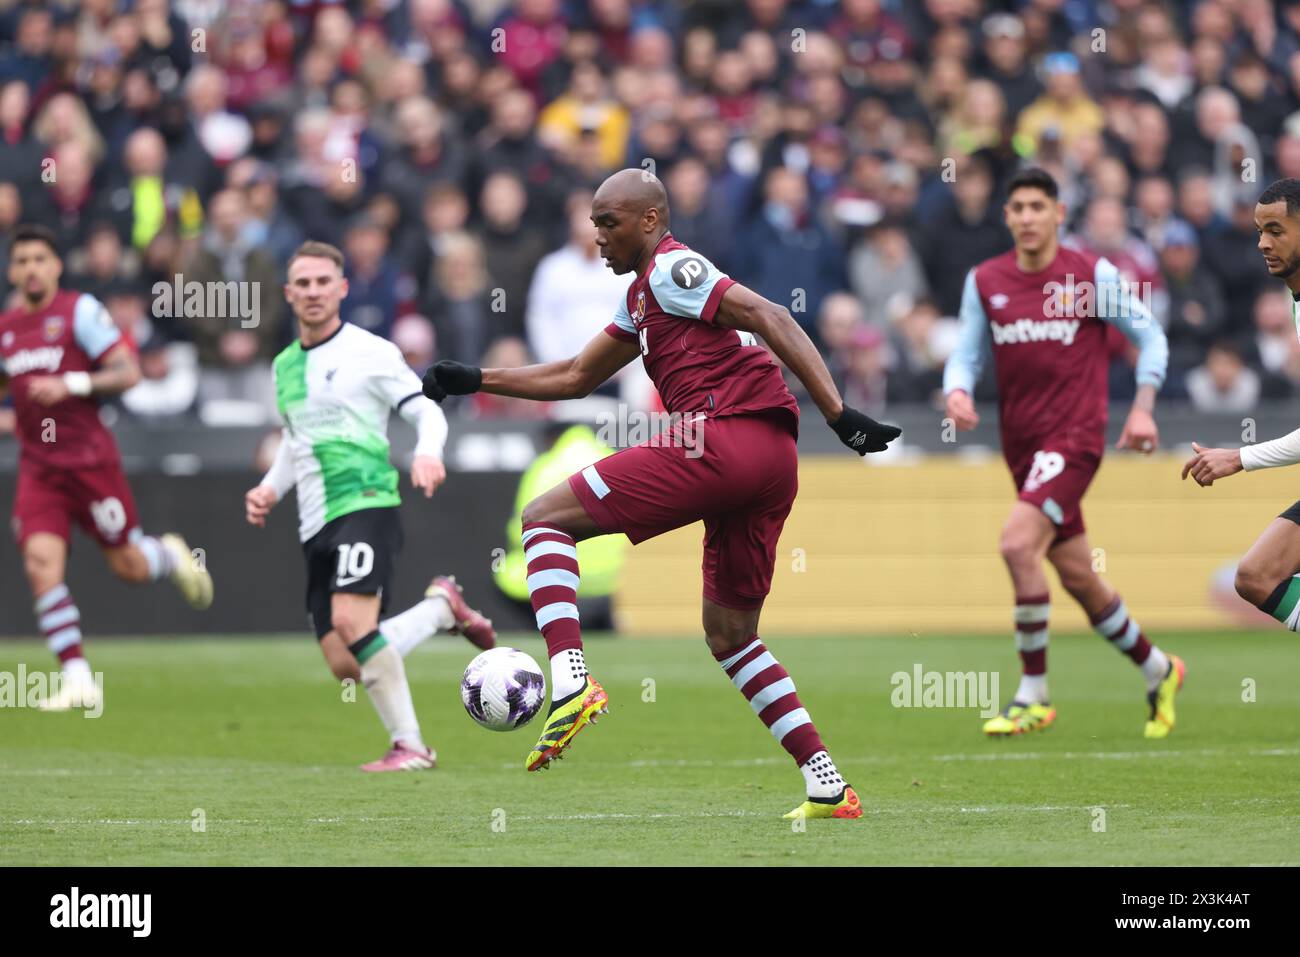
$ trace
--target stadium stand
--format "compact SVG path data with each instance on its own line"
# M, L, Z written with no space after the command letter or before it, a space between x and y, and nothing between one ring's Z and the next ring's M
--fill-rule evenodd
M1162 399L1227 414L1296 395L1300 356L1282 295L1258 261L1250 212L1257 192L1274 177L1300 175L1300 2L1260 0L1157 3L1130 0L633 2L629 0L289 0L61 0L0 2L0 257L14 223L46 223L64 244L69 283L101 297L141 349L149 382L120 408L125 419L198 418L209 424L271 425L268 359L293 333L277 287L289 252L307 235L339 244L349 256L348 320L408 344L412 361L553 358L593 333L626 282L602 270L582 210L593 186L621 166L653 167L671 189L674 234L795 314L824 351L843 390L871 413L934 402L966 268L1010 245L997 202L1001 181L1028 160L1056 174L1071 210L1070 241L1103 252L1149 290L1172 346L1173 368ZM256 328L161 307L155 284L186 280L261 283L260 320ZM510 404L463 403L454 413L481 418L518 413ZM1132 387L1123 343L1116 340L1114 399ZM651 403L643 384L626 383L623 398Z

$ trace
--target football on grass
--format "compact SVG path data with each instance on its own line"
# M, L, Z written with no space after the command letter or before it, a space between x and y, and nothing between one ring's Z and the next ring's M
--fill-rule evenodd
M485 728L496 731L510 731L527 724L541 708L546 698L546 682L540 667L531 656L514 648L498 647L481 653L471 661L462 678L461 695L466 710L473 719Z

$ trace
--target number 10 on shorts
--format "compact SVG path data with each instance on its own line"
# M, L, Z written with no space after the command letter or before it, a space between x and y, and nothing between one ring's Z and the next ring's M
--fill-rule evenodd
M337 585L341 586L353 583L367 577L374 568L374 553L371 546L364 542L358 542L338 545L338 561L336 573Z

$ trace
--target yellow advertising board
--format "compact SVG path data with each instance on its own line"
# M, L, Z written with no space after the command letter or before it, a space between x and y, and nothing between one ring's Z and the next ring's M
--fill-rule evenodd
M772 592L763 612L762 629L771 634L942 634L1010 632L1012 592L997 547L1000 527L1015 496L1011 480L1000 457L971 461L955 456L931 456L911 464L871 465L846 457L806 457L801 461L799 497L780 540ZM1206 489L1179 478L1183 458L1164 453L1149 459L1122 452L1107 457L1083 504L1095 565L1122 593L1136 619L1148 630L1279 626L1238 599L1232 589L1232 567L1269 522L1300 496L1300 467L1240 474ZM703 526L699 523L632 548L618 600L621 627L629 633L700 635L701 549ZM1085 630L1087 621L1051 572L1054 630Z

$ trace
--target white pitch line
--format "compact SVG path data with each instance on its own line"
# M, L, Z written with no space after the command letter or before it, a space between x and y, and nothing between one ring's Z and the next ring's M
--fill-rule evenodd
M780 816L758 811L732 811L728 812L658 813L641 814L616 812L534 816L530 815L510 815L506 820L525 821L551 821L558 822L575 821L689 819L704 818L772 818L780 821ZM1075 813L1088 812L1098 807L1109 809L1133 807L1130 805L1109 805L1098 804L1079 806L1026 806L1009 805L986 807L933 807L863 808L863 816L873 816L899 814L913 817L940 814L1049 812L1068 812Z
M352 765L329 768L323 766L261 765L247 765L236 767L179 768L171 767L137 768L0 768L1 775L55 776L115 776L166 775L170 777L178 775L228 775L235 772L248 771L291 773L320 773L331 770L338 770L352 767Z
M146 825L151 826L192 825L195 819L188 818L184 819L17 819L6 821L0 821L0 825L26 826L75 826L98 825L109 826L131 826ZM235 819L221 823L257 824L265 822Z
M748 811L684 813L647 813L596 812L565 815L510 815L510 821L575 821L676 819L689 818L732 818L773 816L762 812ZM179 819L66 819L24 819L0 820L0 826L189 826L194 822L191 818ZM428 818L404 817L359 817L354 819L344 818L320 818L304 819L296 823L317 824L391 823L395 824L428 823ZM218 825L238 824L247 825L282 825L293 822L284 820L234 819L209 818L206 823L209 828Z
M1033 812L1090 812L1099 808L1107 810L1122 809L1128 809L1135 806L1128 804L1094 804L1079 806L1029 806L1007 805L964 807L956 809L956 813L1010 813ZM916 811L908 810L908 813L924 814L934 809L926 809L922 811ZM954 809L945 809L938 810L950 812Z
M1099 808L1110 810L1131 809L1139 805L1098 803L1081 805L1023 805L1005 804L981 806L904 806L883 808L864 806L864 817L899 815L922 818L949 815L1043 813L1087 813ZM596 812L546 815L510 814L508 820L546 822L646 821L694 819L759 818L780 821L779 813L748 810L725 811L636 813L632 812ZM389 817L360 816L356 818L335 817L290 820L282 819L240 819L208 818L208 827L223 825L347 824L428 824L428 818L407 816ZM189 826L194 822L191 818L173 819L22 819L0 820L0 826ZM1282 799L1250 798L1230 802L1234 805L1247 804L1290 804Z
M966 761L1036 760L1055 758L1071 760L1085 758L1104 760L1131 760L1151 758L1234 756L1260 757L1294 756L1300 753L1300 749L1290 748L1234 750L1220 749L1166 750L1104 752L1075 751L1057 752L1010 752L1002 753L933 755L930 760L943 762Z
M586 821L631 821L733 818L760 818L781 819L775 812L737 810L727 811L637 813L633 812L596 812L546 815L510 814L507 820L555 822ZM1035 806L1001 805L988 806L863 808L865 816L898 815L920 816L944 814L1047 812L1088 812L1100 806L1109 810L1132 808L1130 804L1094 804L1075 806ZM0 821L0 826L189 826L194 822L191 818L175 819L38 819L22 818ZM338 817L302 819L296 822L282 819L241 819L207 818L208 827L219 825L283 825L289 823L322 824L389 823L395 824L428 823L426 818L405 816L399 817L362 817L353 818Z
M566 815L509 815L507 820L526 821L588 821L611 820L640 820L718 818L768 817L767 813L754 811L721 811L717 812L695 812L677 813L661 812L644 814L616 812L597 812Z
M140 819L24 819L0 820L0 826L136 826L140 825L155 826L191 826L194 819ZM283 825L293 823L319 824L358 823L427 823L427 818L403 817L318 818L293 820L281 819L241 819L207 818L206 826L235 824L240 825Z
M1068 751L1058 752L1012 751L988 753L960 753L912 756L897 754L873 755L842 758L841 763L845 765L908 763L918 760L944 763L959 762L1063 760L1091 759L1100 760L1142 760L1155 758L1240 757L1290 757L1300 755L1300 747L1244 750L1212 749L1121 751ZM273 767L251 765L232 767L180 768L0 768L0 775L48 777L164 775L223 775L252 770L285 774L308 773L351 772L352 764L334 767L278 765ZM779 756L725 760L641 759L619 762L603 762L602 767L657 768L734 768L786 766L790 759L785 755ZM484 767L483 762L465 762L456 767L469 770ZM519 765L511 762L492 765L501 770L515 770Z
M941 762L1063 759L1092 758L1102 760L1135 760L1152 758L1223 756L1271 757L1300 755L1300 749L1291 748L1243 750L1209 749L1096 752L1080 751L1052 752L1027 752L959 753L917 756L922 760ZM790 758L783 756L727 760L643 759L624 762L625 766L636 768L688 767L756 767L788 764ZM917 760L911 756L893 754L841 758L843 765L883 763L899 763ZM502 764L501 768L515 768L514 764Z

